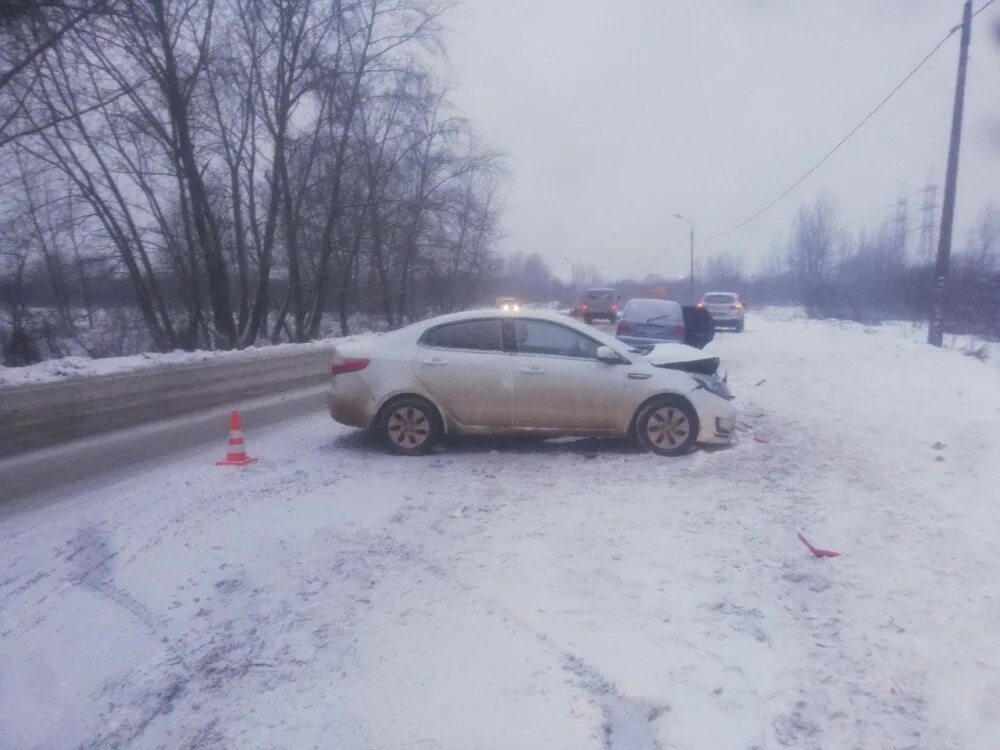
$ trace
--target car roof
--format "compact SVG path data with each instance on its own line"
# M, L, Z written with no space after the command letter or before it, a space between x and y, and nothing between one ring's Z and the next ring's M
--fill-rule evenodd
M599 330L578 321L564 314L542 309L523 309L519 311L504 311L495 307L487 307L468 310L439 316L421 321L398 331L398 333L409 332L417 338L429 329L445 324L491 317L517 319L542 320L559 324L585 334L618 351L623 349L621 342Z
M630 298L626 304L639 303L648 303L665 304L673 306L680 306L680 303L675 300L670 300L658 298L644 298L638 297L638 298Z
M708 291L710 292L705 292L704 296L713 295L726 295L736 297L740 296L736 292L720 291Z
M656 298L632 298L624 306L622 313L626 318L631 315L636 315L643 316L642 310L669 310L671 315L676 315L679 319L683 314L683 309L679 302L672 300L667 300Z

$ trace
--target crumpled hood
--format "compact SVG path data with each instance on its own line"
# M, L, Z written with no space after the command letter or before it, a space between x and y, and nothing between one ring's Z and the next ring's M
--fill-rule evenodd
M683 344L664 343L656 345L646 356L647 361L654 366L658 367L708 375L716 374L719 364L719 358L707 355L699 349Z

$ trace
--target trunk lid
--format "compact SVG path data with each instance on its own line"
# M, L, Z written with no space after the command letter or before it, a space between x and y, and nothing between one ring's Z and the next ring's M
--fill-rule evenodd
M648 323L630 324L635 335L645 338L656 339L678 339L683 334L674 331L674 326L681 326L680 321L669 321L665 323Z
M706 305L706 309L715 317L725 317L736 311L731 309L730 303L710 303Z

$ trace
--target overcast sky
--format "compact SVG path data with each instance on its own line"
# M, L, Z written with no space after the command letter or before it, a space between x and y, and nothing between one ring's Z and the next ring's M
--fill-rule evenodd
M488 144L509 154L504 251L541 252L559 275L569 278L570 260L595 264L607 278L658 272L674 276L686 269L685 226L672 216L678 212L693 219L700 239L732 227L779 193L851 129L961 18L961 0L514 0L467 0L450 15L448 49L455 89L452 98ZM929 170L943 183L958 47L957 33L907 86L848 144L791 195L746 228L721 240L698 242L700 253L737 252L753 267L785 240L796 208L827 189L835 196L846 227L879 227L902 192L911 194L925 186ZM993 29L1000 17L1000 2L974 19L959 186L956 242L964 240L966 228L987 201L1000 201L1000 51ZM910 195L911 228L920 224L920 195Z

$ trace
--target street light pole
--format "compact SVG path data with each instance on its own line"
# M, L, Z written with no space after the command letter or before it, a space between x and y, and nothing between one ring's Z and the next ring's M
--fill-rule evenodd
M690 298L691 304L695 304L695 283L694 242L694 223L680 214L675 214L675 217L685 222L689 225L690 231L689 237L690 241L690 269L689 276Z

